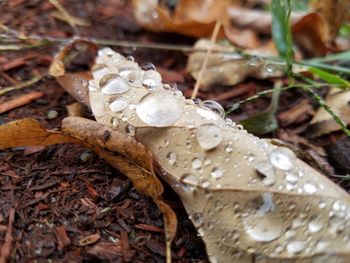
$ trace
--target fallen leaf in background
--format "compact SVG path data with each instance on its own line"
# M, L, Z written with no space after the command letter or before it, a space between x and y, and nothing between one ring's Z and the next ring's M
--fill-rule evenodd
M329 93L325 99L325 104L329 106L334 113L348 126L350 123L350 103L349 105L350 97L350 90L340 90L336 88L332 88ZM316 113L310 123L308 131L309 136L315 137L330 133L334 131L338 131L342 129L341 128L330 115L327 111L320 107Z
M133 0L134 10L134 15L139 24L150 30L158 32L166 31L169 32L174 32L186 35L198 37L209 37L213 31L216 21L220 17L224 17L224 11L228 1L226 0L220 1L210 0L204 2L200 0L179 0L176 5L176 9L173 13L165 6L159 5L157 0ZM221 36L223 36L223 32L221 32Z
M342 24L346 21L349 16L350 4L350 0L336 0L338 1L330 0L313 0L311 3L316 12L318 12L323 18L325 22L324 28L325 32L324 41L328 44L334 41Z
M224 51L222 52L213 52L209 57L208 63L202 78L201 83L203 89L213 84L234 85L245 80L248 77L254 77L262 79L274 77L282 75L282 72L270 66L266 66L265 62L262 59L254 57L250 58L246 58L241 55L237 54L236 49L229 45L215 44L212 50L219 51ZM200 69L205 57L205 52L199 51L198 52L194 51L190 55L188 59L186 70L188 72L197 80L200 70ZM204 50L210 43L210 41L205 39L199 39L194 46L194 48ZM254 53L253 49L248 52ZM265 54L270 51L268 49Z
M306 57L319 56L323 56L329 52L333 50L327 45L326 41L327 33L325 28L325 22L321 16L317 13L309 13L303 17L292 26L293 39L305 55Z
M223 109L214 101L207 101L197 105L192 100L187 100L176 90L163 85L157 72L152 70L144 71L134 62L131 71L123 77L126 64L130 70L131 63L119 54L106 47L101 50L96 60L98 64L91 70L94 78L90 83L89 93L92 110L98 122L121 132L127 132L133 136L151 151L160 168L159 174L178 193L191 219L204 241L211 262L254 262L257 258L262 261L273 262L286 260L292 262L313 262L322 260L347 262L350 258L350 224L348 218L350 210L350 200L348 194L321 174L297 158L291 149L268 140L258 139L228 120L223 119ZM122 100L125 107L117 108L112 106L116 101L119 105ZM120 85L108 85L115 82ZM106 69L102 74L101 68ZM117 71L121 75L114 75Z

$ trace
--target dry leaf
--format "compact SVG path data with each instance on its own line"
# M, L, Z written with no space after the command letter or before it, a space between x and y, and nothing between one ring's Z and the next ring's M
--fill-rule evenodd
M297 158L292 150L273 141L260 139L251 135L220 115L223 109L214 102L207 101L199 105L185 99L179 91L162 84L160 75L154 70L143 71L135 62L131 62L109 49L103 49L96 60L98 64L92 69L93 79L89 86L90 103L97 121L121 132L127 131L151 151L161 170L160 174L174 189L180 196L189 215L206 244L207 252L212 262L255 262L259 260L266 262L318 262L322 260L329 262L346 262L350 260L350 200L348 194L321 174Z
M85 237L79 240L79 242L78 242L80 246L85 246L93 244L97 242L101 237L99 233L95 233L97 234L93 234Z
M349 125L350 123L350 103L349 105L350 97L350 90L340 90L336 88L332 88L329 93L325 99L325 104L328 105L335 114L337 116L346 124ZM324 108L321 107L316 113L310 123L308 134L312 137L315 137L330 133L334 131L338 131L342 129L341 128Z
M328 43L334 41L341 26L347 19L349 16L350 4L350 0L336 0L338 1L330 0L313 0L312 3L313 8L322 16L325 22L325 26L324 24L326 34L325 38L325 42Z
M205 88L213 84L234 85L245 80L248 77L254 77L262 79L269 78L282 75L282 72L273 68L266 66L265 62L261 59L254 57L251 59L243 57L237 53L234 47L228 45L216 44L213 47L214 50L223 52L213 52L209 57L208 63L201 81L201 85ZM198 78L201 67L202 64L206 55L205 52L199 51L190 54L187 64L186 70L196 79ZM206 48L210 44L210 40L199 39L193 47L201 50ZM255 51L251 50L249 52L253 53Z

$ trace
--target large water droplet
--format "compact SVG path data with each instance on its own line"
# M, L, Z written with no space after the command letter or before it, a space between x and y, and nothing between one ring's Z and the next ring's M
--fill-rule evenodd
M223 172L220 168L216 167L214 167L211 172L211 176L215 179L219 179L223 176Z
M110 74L105 76L101 79L99 84L103 94L109 95L118 94L124 93L128 91L130 88L128 84L123 78L118 75L114 74Z
M192 168L195 169L200 169L202 165L202 161L198 158L194 158L192 161Z
M207 109L201 108L197 108L196 110L197 114L206 119L211 120L216 120L218 119L218 115L215 113Z
M128 83L132 86L137 87L141 87L142 85L142 72L138 70L132 70L134 71L130 71L125 78Z
M166 127L171 125L177 120L181 117L183 110L183 105L176 100L174 96L164 91L158 91L160 92L150 93L142 98L140 104L136 108L136 112L139 118L145 123L152 126L159 127Z
M212 149L216 147L220 144L223 139L223 134L221 129L215 125L213 124L203 124L197 128L196 135L197 140L200 146L204 149L208 150Z
M218 102L210 100L206 100L199 103L200 106L208 109L217 114L223 118L225 117L225 112L223 107Z
M115 112L120 112L124 110L128 105L128 102L124 99L119 99L115 100L109 104L110 109Z
M284 147L277 147L279 148L273 150L270 154L269 158L272 165L279 169L287 171L288 170L292 169L295 165L295 160L296 158L294 152L288 148Z
M166 157L170 165L174 165L176 163L177 159L177 154L174 152L169 152Z
M322 229L324 225L324 221L322 216L320 215L319 215L312 218L308 225L308 229L310 233L314 233L318 232Z
M306 243L305 241L292 241L287 244L287 251L292 254L296 254L299 253L305 249Z
M276 174L275 169L270 162L265 161L261 161L256 164L255 168L259 176L262 180L262 183L268 186L273 185L276 181Z
M151 90L153 90L158 86L161 84L162 78L160 74L157 71L153 70L149 70L144 73L143 78L142 85Z
M245 230L251 239L262 242L270 242L280 237L282 233L283 229L283 221L279 213L275 212L275 206L272 199L273 197L271 193L264 193L262 197L263 199L263 203L253 215L249 211L246 216L242 219Z

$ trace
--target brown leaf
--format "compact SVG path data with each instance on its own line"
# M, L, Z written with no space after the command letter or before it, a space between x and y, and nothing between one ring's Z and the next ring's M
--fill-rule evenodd
M78 241L80 242L78 242L80 246L85 246L90 245L97 242L101 237L99 233L95 233L97 234L94 234L84 237L83 238Z
M307 56L324 56L328 52L333 50L328 46L326 41L327 37L327 33L324 19L317 13L309 13L303 17L297 22L292 26L293 39L297 44L303 51Z
M330 0L313 0L312 4L314 8L323 18L325 22L324 28L326 33L325 34L325 42L328 43L334 41L341 26L347 19L349 16L350 4L350 0L336 0L338 1Z

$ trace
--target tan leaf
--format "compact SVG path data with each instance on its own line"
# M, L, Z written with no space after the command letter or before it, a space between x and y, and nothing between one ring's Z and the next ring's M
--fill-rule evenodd
M201 81L203 88L207 87L213 84L234 85L245 80L248 77L254 77L262 79L282 75L282 71L274 70L273 72L269 72L265 69L267 68L263 60L258 58L249 59L237 54L235 48L227 45L216 44L212 47L216 51L223 51L221 52L213 52L209 57L207 66ZM201 67L205 57L205 53L201 51L190 53L186 69L196 80L198 78ZM204 49L209 45L210 40L200 39L193 47L199 49ZM271 51L266 49L265 56ZM260 53L263 53L263 50L259 50ZM253 50L248 51L253 53Z
M143 72L141 68L133 63L133 75L140 76L140 79L133 79L132 86L123 81L123 77L110 74L122 70L128 62L125 58L115 55L119 60L118 65L107 59L112 56L110 49L102 49L96 61L104 61L105 74L97 75L93 80L96 89L89 91L92 110L98 122L121 132L132 131L136 139L152 152L162 172L160 174L174 189L179 195L192 221L206 244L207 252L212 262L254 262L258 260L266 262L316 262L321 260L347 262L350 258L350 220L350 199L347 193L324 176L296 157L293 151L281 144L277 145L270 140L260 139L249 134L233 123L225 120L217 112L223 112L215 102L197 105L190 100L186 100L178 90L170 90L163 86L156 72ZM113 102L122 100L126 102L127 107L116 108L110 106ZM120 84L107 86L111 82ZM142 86L142 82L146 83L148 88ZM115 119L119 120L116 125Z
M340 90L336 88L332 88L329 93L325 100L325 104L328 105L335 114L337 116L346 124L349 125L350 123L350 103L349 105L350 97L350 90ZM342 129L341 128L324 108L320 107L316 113L310 123L308 134L313 137L315 137L330 133L334 131L338 131Z

